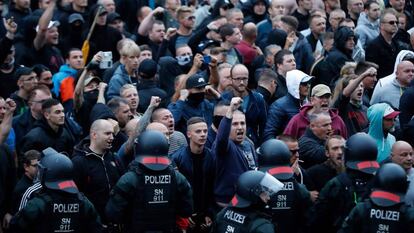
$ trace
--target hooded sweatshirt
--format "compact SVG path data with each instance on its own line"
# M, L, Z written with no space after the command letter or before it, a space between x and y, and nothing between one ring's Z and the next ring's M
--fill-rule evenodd
M358 25L355 30L364 49L366 45L366 44L377 37L379 34L379 19L373 22L368 19L368 17L365 12L362 12L359 17L357 26Z
M388 133L384 136L383 123L383 117L385 109L390 105L385 103L379 103L371 106L368 110L367 114L369 122L370 122L368 134L376 140L378 151L377 162L381 162L385 159L390 156L391 152L392 145L395 143L396 139L392 134Z
M404 91L405 91L406 87L402 87L398 81L397 82L396 75L397 67L403 60L407 55L414 56L414 52L407 50L403 50L398 53L395 63L393 73L379 80L374 89L373 94L371 98L370 104L372 105L378 103L384 102L388 103L395 109L399 109L399 102L400 98Z
M291 118L298 113L301 106L299 90L301 82L305 82L310 80L312 77L298 70L294 70L287 72L286 81L288 92L285 96L279 99L272 104L269 110L268 117L264 131L264 140L274 138L281 133L282 133L284 128ZM306 98L302 104L303 104L309 101Z

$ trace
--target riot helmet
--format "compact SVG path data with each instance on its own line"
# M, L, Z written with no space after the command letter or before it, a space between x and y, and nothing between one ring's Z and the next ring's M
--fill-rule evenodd
M374 174L380 166L376 160L377 158L377 145L375 141L372 137L365 133L358 133L351 136L347 141L345 145L345 164L347 168L355 170L360 171L367 174Z
M171 164L171 161L167 158L168 154L169 146L168 141L165 135L158 131L153 130L149 130L143 132L136 141L136 158L139 163L152 170L158 171L163 170Z
M377 172L375 178L375 185L374 190L371 194L370 199L376 204L382 206L389 206L397 203L401 203L408 188L407 175L405 171L400 165L393 163L385 163Z
M265 171L279 179L290 179L293 175L293 171L290 165L291 152L288 147L283 141L276 139L269 139L261 145L261 147L257 150L258 154L259 162L259 166L261 171Z
M261 203L263 203L262 195L267 195L269 197L273 195L279 191L283 188L283 183L282 183L272 176L270 174L259 171L252 170L243 173L239 176L238 181L236 187L236 193L230 203L231 206L242 208Z
M77 187L73 180L74 170L72 161L66 156L60 153L59 153L50 147L42 151L43 155L39 163L39 178L43 186L49 189L62 191L73 194L78 193Z

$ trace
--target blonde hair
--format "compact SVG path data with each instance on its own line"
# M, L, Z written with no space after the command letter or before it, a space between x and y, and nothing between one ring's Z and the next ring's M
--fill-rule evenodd
M140 49L136 43L132 41L125 41L125 42L122 46L120 50L120 55L123 56L127 56L138 55L138 57L140 53Z
M135 89L135 86L131 84L127 84L123 85L120 89L120 93L119 91L121 97L123 96L123 92L129 89Z
M177 19L180 19L182 17L183 13L193 13L193 9L187 6L183 6L179 7L176 11L176 15Z

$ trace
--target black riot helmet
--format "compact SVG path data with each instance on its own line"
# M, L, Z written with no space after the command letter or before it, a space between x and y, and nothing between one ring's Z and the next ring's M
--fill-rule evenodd
M259 166L261 171L266 171L277 178L282 180L291 178L293 175L293 171L291 167L290 168L290 163L291 153L288 147L283 141L276 139L269 139L261 145L261 146L258 150Z
M168 158L169 143L165 135L158 131L153 130L149 130L143 132L138 138L136 142L136 158L139 163L152 170L158 171L163 170L171 164L171 162Z
M43 155L39 163L39 173L41 184L49 189L61 191L74 194L79 192L73 180L74 171L72 161L66 156L60 153L59 153L50 147L42 151Z
M252 170L243 173L239 176L238 181L236 187L236 193L232 200L231 199L230 205L235 207L244 208L252 205L257 204L262 202L260 195L265 192L269 196L273 195L279 191L283 188L283 183L282 183L272 176L270 174L259 171Z
M376 160L377 158L377 145L375 141L372 137L365 133L358 133L351 136L347 141L345 145L345 164L347 168L355 170L360 171L367 174L374 174L380 166Z
M375 179L375 185L374 190L371 194L370 199L376 204L382 206L389 206L397 203L401 203L408 188L407 175L405 171L400 165L393 163L386 163L377 171Z

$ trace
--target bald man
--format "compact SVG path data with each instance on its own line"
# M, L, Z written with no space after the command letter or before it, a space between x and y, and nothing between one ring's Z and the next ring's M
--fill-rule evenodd
M242 33L243 38L235 47L243 57L243 63L247 65L251 63L259 53L262 53L259 48L255 45L255 43L257 36L257 28L255 24L251 22L247 23L243 26Z
M169 139L170 135L168 128L163 124L162 123L154 122L152 123L151 123L147 126L146 130L151 130L158 131L162 133L166 136L167 139Z
M407 174L407 178L410 183L405 198L405 202L410 205L414 207L414 169L412 169L413 163L413 149L410 144L404 141L398 141L393 144L393 145L391 153L391 161L403 167Z
M112 143L114 139L114 126L110 121L102 119L94 121L91 126L89 137L82 140L75 148L72 160L74 168L74 180L79 190L84 193L89 200L93 203L98 212L101 217L103 224L107 225L108 223L105 216L105 206L109 198L109 194L111 187L113 187L123 173L123 169L113 153L111 151Z
M410 83L414 78L414 64L409 61L403 61L398 64L396 69L395 76L391 75L378 81L375 87L371 100L370 104L372 105L377 103L384 102L388 103L395 109L399 109L399 101L401 96L405 90L409 87Z

